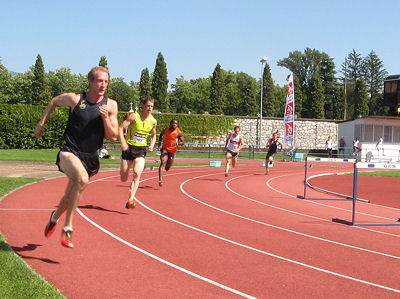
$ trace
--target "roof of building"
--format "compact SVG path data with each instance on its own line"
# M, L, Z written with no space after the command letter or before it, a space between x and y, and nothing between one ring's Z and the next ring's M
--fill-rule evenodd
M367 120L370 119L390 120L396 120L400 122L400 117L396 116L380 116L374 115L376 116L369 116L358 118L359 119ZM354 121L358 119L349 119L351 120L347 120L339 121L340 123Z

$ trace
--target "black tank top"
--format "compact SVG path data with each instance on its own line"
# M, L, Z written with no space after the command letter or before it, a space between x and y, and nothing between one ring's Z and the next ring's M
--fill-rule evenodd
M99 106L107 103L107 98L103 98L100 102L93 104L87 101L85 92L84 94L83 92L77 105L72 109L70 109L69 116L64 135L65 144L75 150L85 153L93 153L103 146L104 132L104 126L102 118L99 111Z

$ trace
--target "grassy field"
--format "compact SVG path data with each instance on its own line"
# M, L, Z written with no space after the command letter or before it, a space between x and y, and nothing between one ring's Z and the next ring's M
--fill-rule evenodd
M54 162L59 149L30 149L26 150L14 149L0 149L0 160L9 161L24 161L47 162ZM179 159L225 159L226 154L221 151L214 151L208 152L207 147L202 151L181 151L177 153L178 160L175 162L179 164ZM120 163L119 159L101 159L101 165L115 165ZM109 152L114 158L119 158L121 154L121 150L110 150ZM160 156L157 150L156 152L148 153L146 157L156 159ZM265 153L255 153L254 159L259 160L265 159ZM240 159L249 159L249 153L241 152L240 155ZM278 153L276 156L276 160L281 160L285 158L284 156Z
M383 171L360 171L359 170L358 175L365 176L373 176L390 177L395 177L399 178L400 176L400 170L385 170Z
M19 257L7 244L2 234L0 234L0 298L65 298L58 290L44 280ZM0 177L0 198L15 189L26 184L38 181L41 179L19 178L10 178Z

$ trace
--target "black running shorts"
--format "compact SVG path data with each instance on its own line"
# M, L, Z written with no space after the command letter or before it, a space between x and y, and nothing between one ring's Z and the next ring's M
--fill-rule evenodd
M237 157L239 153L238 152L234 152L230 150L228 150L226 151L230 153L232 157L236 158Z
M145 157L147 153L147 146L139 146L129 145L129 149L125 151L122 151L121 158L124 160L133 160L139 157Z
M86 153L80 152L66 145L62 145L59 152L58 151L56 163L58 167L59 171L63 172L63 171L60 167L59 162L60 164L60 153L63 152L69 152L73 154L80 159L89 176L90 177L91 177L96 174L99 170L100 165L97 151L93 153Z

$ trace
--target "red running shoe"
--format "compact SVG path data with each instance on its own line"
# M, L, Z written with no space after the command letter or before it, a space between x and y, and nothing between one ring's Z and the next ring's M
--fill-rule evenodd
M72 239L72 231L66 230L68 231L63 230L62 235L61 242L62 246L69 248L73 248L74 246L74 245L71 239Z
M52 222L52 219L55 212L55 209L51 214L50 219L47 225L46 225L44 233L45 237L49 237L54 233L57 222L58 224L58 219L56 222Z
M130 199L130 201L129 199L125 206L126 209L134 209L136 205L136 203L134 199Z

